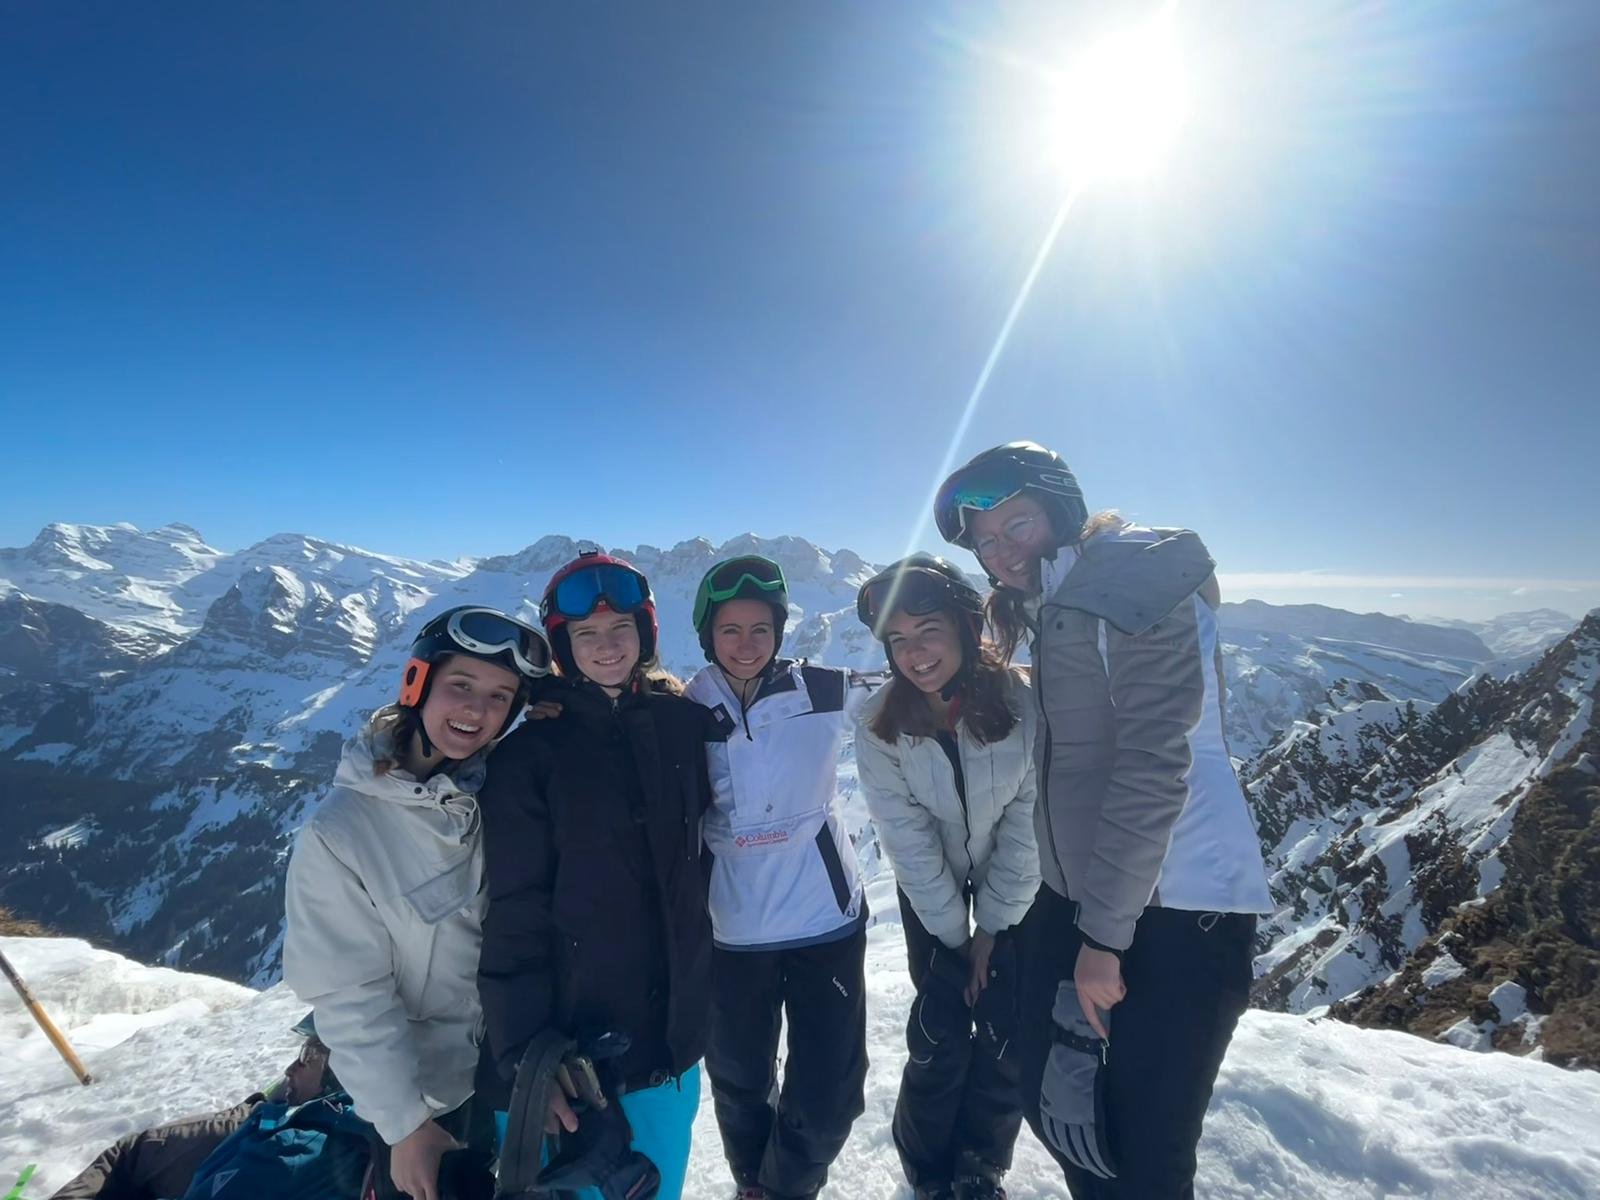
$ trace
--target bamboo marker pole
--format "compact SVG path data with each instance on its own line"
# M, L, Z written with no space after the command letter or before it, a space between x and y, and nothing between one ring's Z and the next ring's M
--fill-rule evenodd
M92 1082L92 1078L75 1052L33 996L20 976L4 954L0 951L0 968L24 1002L33 1017L55 1048L83 1085L87 1086Z

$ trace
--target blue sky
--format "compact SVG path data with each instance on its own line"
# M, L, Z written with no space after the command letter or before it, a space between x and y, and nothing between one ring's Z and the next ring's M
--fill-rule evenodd
M13 7L0 54L0 395L7 411L0 544L23 545L49 520L191 524L226 549L287 529L421 558L509 552L550 531L622 544L788 532L883 561L915 539L940 464L998 441L1032 436L1065 454L1095 505L1202 531L1226 574L1262 598L1469 617L1542 603L1577 612L1600 602L1593 457L1600 442L1600 5L1552 0L1539 4L1192 4L1177 11L1195 110L1175 155L1153 179L1092 189L1070 213L962 441L950 445L963 405L1064 192L1036 155L1042 80L1095 31L1126 21L1138 6L481 4L37 5Z

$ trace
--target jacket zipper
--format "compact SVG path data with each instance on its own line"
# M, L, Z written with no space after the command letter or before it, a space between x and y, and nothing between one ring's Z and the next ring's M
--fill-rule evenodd
M1038 772L1036 805L1042 805L1049 848L1065 881L1065 873L1061 866L1061 858L1053 827L1053 818L1048 796L1048 777L1052 759L1053 747L1050 722L1045 708L1044 697L1044 672L1043 668L1045 629L1046 625L1045 614L1046 605L1041 605L1039 612L1039 626L1034 655L1033 685L1045 738L1043 761L1043 768Z

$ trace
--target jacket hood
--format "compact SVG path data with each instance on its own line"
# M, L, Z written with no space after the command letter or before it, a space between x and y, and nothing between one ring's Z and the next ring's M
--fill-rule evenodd
M1132 526L1089 539L1055 591L1046 597L1045 604L1082 610L1099 617L1129 636L1141 635L1167 616L1178 604L1198 590L1213 573L1215 564L1198 535L1184 529L1148 529Z
M370 723L346 743L335 776L334 784L376 798L406 805L434 807L451 794L475 795L482 787L487 775L487 760L493 744L419 782L403 769L396 768L380 775L375 769L375 760L395 758L393 733L388 729L373 732Z

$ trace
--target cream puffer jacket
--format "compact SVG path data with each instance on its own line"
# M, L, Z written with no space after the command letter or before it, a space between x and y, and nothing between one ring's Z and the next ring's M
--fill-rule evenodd
M935 738L900 735L891 745L878 738L870 729L890 689L883 689L863 706L857 721L856 755L862 788L880 840L894 870L896 881L927 929L949 947L960 948L968 938L967 884L972 884L972 920L987 933L998 933L1020 922L1031 905L1040 882L1040 865L1034 827L1036 706L1020 673L1011 671L1009 703L1018 720L1010 735L996 743L981 745L961 723L956 734L966 798L958 788L950 758Z
M471 1095L482 1025L476 978L486 900L477 791L485 776L483 753L420 782L401 770L375 774L373 743L365 732L346 746L331 792L296 838L287 879L284 979L300 999L314 1008L318 1035L331 1049L330 1064L363 1116L389 1144L397 1143L428 1119L456 1108Z

